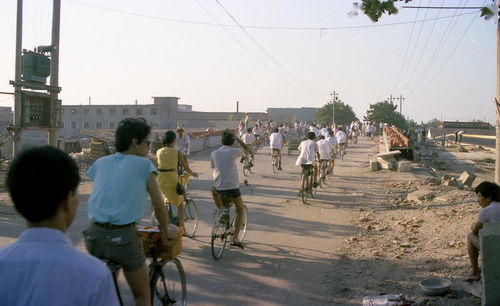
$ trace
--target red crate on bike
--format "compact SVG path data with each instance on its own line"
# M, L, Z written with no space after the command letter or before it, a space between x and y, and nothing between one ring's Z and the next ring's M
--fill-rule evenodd
M143 250L146 257L153 257L154 254L157 258L170 259L177 257L181 253L182 249L182 243L183 231L179 230L177 232L177 240L168 242L167 246L163 246L161 242L161 238L163 234L158 227L147 226L145 227L139 227L137 231L142 241L143 246Z

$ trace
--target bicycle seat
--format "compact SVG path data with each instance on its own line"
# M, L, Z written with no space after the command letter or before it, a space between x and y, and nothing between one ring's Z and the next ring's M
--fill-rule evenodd
M113 272L114 272L122 268L123 266L120 264L112 260L104 258L100 258L101 261L106 264L109 269Z

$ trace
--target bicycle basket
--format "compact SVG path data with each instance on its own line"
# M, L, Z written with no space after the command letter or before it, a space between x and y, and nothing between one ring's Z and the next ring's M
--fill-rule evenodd
M154 254L157 258L170 259L177 257L181 253L182 249L182 231L177 231L177 240L170 245L163 246L161 240L162 234L158 227L147 226L145 227L139 227L137 231L142 241L143 250L146 257L153 257Z

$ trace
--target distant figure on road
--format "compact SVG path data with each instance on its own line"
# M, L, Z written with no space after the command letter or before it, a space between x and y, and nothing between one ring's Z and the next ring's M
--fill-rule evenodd
M474 189L477 197L478 203L481 208L479 212L478 221L471 226L471 232L467 235L468 251L472 271L468 279L471 280L480 280L480 272L478 264L479 251L480 249L479 232L485 223L500 223L500 188L496 183L490 182L482 182Z
M464 134L465 134L465 131L461 130L460 129L457 133L458 139L458 143L462 143L462 139Z
M176 143L176 149L180 151L184 156L187 161L187 156L191 155L190 154L190 139L189 135L185 134L184 133L184 129L180 127L175 131L177 132Z
M65 232L74 220L78 208L79 200L78 187L80 180L78 167L69 156L55 147L45 146L25 150L11 162L6 179L7 188L16 209L27 222L28 228L23 231L16 242L0 250L0 305L119 305L110 270L99 260L76 249Z

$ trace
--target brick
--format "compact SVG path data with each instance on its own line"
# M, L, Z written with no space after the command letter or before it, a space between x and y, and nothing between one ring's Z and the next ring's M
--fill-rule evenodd
M435 195L435 193L433 191L425 189L421 189L408 194L407 197L407 199L411 201L420 202L424 200L433 198Z
M500 224L496 224L486 223L480 231L480 253L482 265L482 280L483 288L482 305L490 306L491 305L500 305L500 286Z
M411 171L412 163L409 161L399 161L397 164L397 170L400 172L407 172Z
M463 185L470 187L472 186L472 184L476 178L476 175L468 173L467 171L464 171L458 179Z

